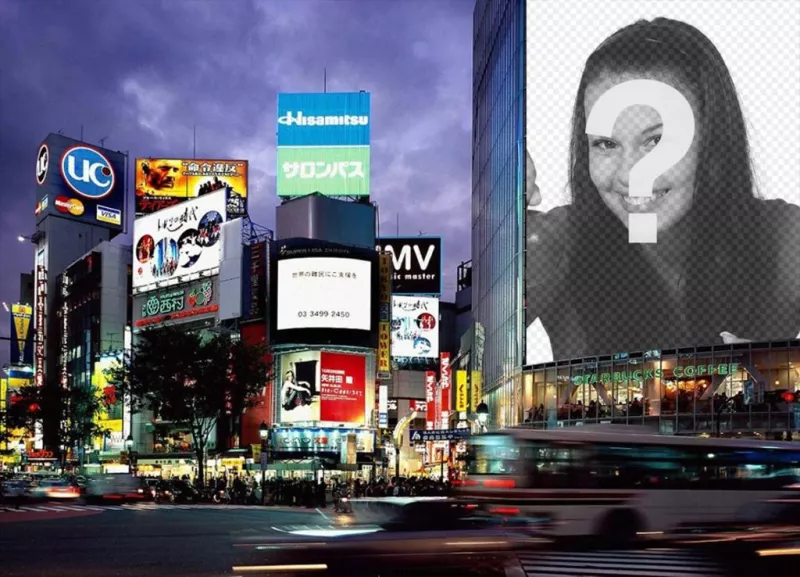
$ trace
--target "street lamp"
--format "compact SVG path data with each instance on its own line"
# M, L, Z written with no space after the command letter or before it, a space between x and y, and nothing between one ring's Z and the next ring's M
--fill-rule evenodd
M489 413L489 409L487 404L484 402L482 402L477 406L476 411L477 417L482 429L485 428Z
M131 432L125 441L125 445L128 455L129 465L131 472L131 474L135 476L136 472L135 467L135 462L133 450L134 440Z
M266 485L266 470L267 460L266 462L269 432L269 427L265 421L262 422L259 428L259 433L261 441L261 455L260 459L261 477L261 506L265 505Z

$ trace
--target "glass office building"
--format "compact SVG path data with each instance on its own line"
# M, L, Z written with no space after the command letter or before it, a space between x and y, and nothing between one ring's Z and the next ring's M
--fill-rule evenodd
M473 49L472 242L473 281L473 311L475 319L484 328L485 340L482 358L472 367L482 369L484 399L492 412L493 426L506 426L515 423L521 399L524 323L522 294L524 283L524 247L523 220L524 198L523 158L524 146L524 0L477 0L474 12Z

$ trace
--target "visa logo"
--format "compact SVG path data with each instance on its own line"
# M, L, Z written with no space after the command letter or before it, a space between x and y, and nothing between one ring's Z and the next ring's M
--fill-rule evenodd
M102 206L98 204L96 214L96 220L110 224L121 225L121 212L120 210Z

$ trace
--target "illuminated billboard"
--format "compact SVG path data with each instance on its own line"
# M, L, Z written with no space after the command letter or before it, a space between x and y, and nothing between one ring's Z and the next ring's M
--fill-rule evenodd
M134 231L133 288L143 290L161 281L178 280L191 274L205 272L219 267L221 258L221 228L226 219L226 191L219 191L214 193L196 198L135 220Z
M676 3L615 3L612 11L607 4L567 0L549 7L533 2L526 16L526 139L524 233L525 241L525 315L527 364L664 349L794 339L800 335L798 288L800 284L800 172L797 161L800 154L800 52L784 49L784 39L800 37L800 15L794 2L738 1L734 19L727 3L711 3L700 0ZM485 269L506 269L511 261L504 260Z
M317 192L329 196L369 196L370 168L370 155L368 147L341 147L283 147L277 149L278 165L277 185L280 196L285 197L303 196Z
M10 358L11 365L33 365L33 307L25 304L11 304L11 335Z
M229 220L247 215L248 183L248 162L243 160L139 158L136 160L135 179L135 215L139 217L200 197L222 190L226 192L226 209Z
M277 99L278 116L277 139L277 147L336 146L368 146L370 142L370 94L366 92L340 93L324 92L326 93L279 93Z
M420 297L392 295L391 353L393 358L406 358L439 359L439 299L431 297Z
M370 94L365 92L348 93L278 94L277 162L277 193L279 197L295 197L318 193L328 196L368 197L370 192Z
M124 449L123 428L124 405L122 397L117 395L116 387L108 382L106 372L114 367L122 358L121 353L102 355L99 360L95 362L92 380L92 384L96 394L100 399L100 409L95 416L95 423L109 432L109 436L104 439L94 439L95 447L107 451L116 451Z
M219 310L219 277L199 279L184 285L172 286L134 296L133 307L133 325L135 331L150 328L204 320L215 319Z
M392 294L426 294L437 295L441 294L442 282L442 242L440 237L384 237L378 239L377 250L391 253L392 263Z
M270 280L271 342L278 344L337 345L373 348L377 345L378 281L377 253L371 249L351 247L303 239L286 239L273 243Z
M334 422L339 423L364 424L366 413L366 359L363 355L313 351L281 354L280 422L285 423Z
M50 133L37 150L35 167L36 197L37 204L34 213L38 222L49 215L121 231L124 225L125 197L125 157L123 153L96 146L58 134Z

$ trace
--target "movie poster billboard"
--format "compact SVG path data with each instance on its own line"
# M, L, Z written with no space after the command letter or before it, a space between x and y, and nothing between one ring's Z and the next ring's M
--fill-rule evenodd
M134 223L133 289L143 289L161 281L181 279L194 273L199 273L219 267L221 258L221 227L226 220L225 201L225 191L219 191L171 207L138 219Z
M225 191L227 216L230 220L247 215L248 185L248 162L243 160L138 158L136 162L135 182L135 212L137 218L174 206L183 202L220 191Z
M11 305L11 332L10 365L33 365L33 307L29 305L16 303Z

